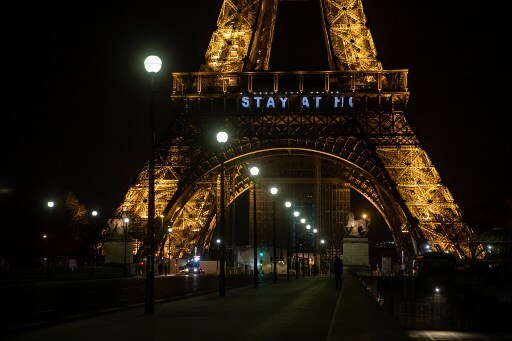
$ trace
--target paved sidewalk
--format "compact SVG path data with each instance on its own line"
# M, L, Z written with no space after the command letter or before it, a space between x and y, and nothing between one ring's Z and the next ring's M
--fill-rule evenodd
M219 297L217 292L156 304L154 315L145 315L142 307L130 310L77 320L49 327L25 331L9 336L4 340L138 340L218 340L222 339L239 340L384 340L384 338L360 338L361 334L370 337L369 329L374 329L379 335L404 336L402 329L387 331L398 327L389 323L388 316L376 305L371 304L372 299L356 279L347 279L342 292L334 289L334 278L330 276L308 276L288 281L280 278L277 284L264 282L258 289L248 286L226 290L226 297Z
M364 288L359 279L349 273L344 275L343 286L338 305L333 318L332 328L328 336L328 340L391 340L395 341L410 340L408 335L393 316L381 309L376 300L365 287Z

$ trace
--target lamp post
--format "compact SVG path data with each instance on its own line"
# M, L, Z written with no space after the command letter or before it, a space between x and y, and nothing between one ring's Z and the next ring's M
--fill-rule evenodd
M172 227L168 226L168 230L167 228L168 234L168 270L166 273L166 276L168 272L170 276L171 270L171 232L173 231Z
M316 228L314 229L313 230L313 242L314 260L314 276L316 276L317 272L317 248L316 239L316 235L318 231Z
M224 186L224 157L223 155L221 160L220 181L220 224L221 252L219 284L219 296L225 296L225 254L226 248L225 225L225 220L224 213L225 209ZM223 146L227 142L228 138L228 133L222 131L217 134L217 141Z
M296 219L293 219L293 228L294 248L294 253L296 253L297 254L295 257L295 269L296 267L295 275L296 279L298 279L299 267L298 258L297 247L296 225ZM293 212L294 218L298 218L300 214L300 212L299 211L295 211Z
M164 215L162 214L160 215L161 221L161 236L162 242L161 240L160 257L160 262L165 262L164 259L165 259L164 254L165 239L164 224Z
M309 239L308 243L307 252L307 263L308 275L309 277L311 272L310 269L310 250L311 244ZM311 225L307 223L306 228L308 230L308 234L311 235L309 232L310 228L311 230Z
M219 271L219 277L220 275L219 262L220 256L219 258L220 245L221 241L220 237L217 237L216 242L217 246L216 247L216 260L217 264L216 267L216 271Z
M46 277L49 277L50 264L48 248L48 236L46 233L43 237L45 241L45 248L46 266ZM52 201L48 201L47 204L48 208L53 209L53 208L55 205L56 204Z
M322 266L321 268L322 264L322 260L321 256L324 250L323 248L325 244L325 240L323 239L321 239L320 242L321 245L321 249L319 255L319 266L320 274L322 274Z
M151 55L146 58L144 62L145 69L151 75L150 92L150 155L148 171L148 218L147 241L146 274L145 310L145 314L152 314L154 311L154 234L155 228L154 224L155 212L155 190L154 186L155 168L154 152L155 148L155 87L154 82L156 73L161 69L162 63L161 59L157 56Z
M305 254L304 247L305 241L304 234L304 233L301 229L300 233L302 257L301 258L301 263L300 263L302 271L302 276L305 277L305 271L304 258ZM301 224L304 224L306 221L305 217L300 219Z
M96 248L95 244L96 240L93 233L93 236L92 247L93 255L91 261L91 278L93 275L94 267L96 260ZM98 214L99 213L95 210L94 209L91 213L93 221L93 230L95 234L96 232L96 217Z
M290 225L288 221L287 228L287 260L286 264L287 268L287 275L286 275L288 282L290 279ZM285 203L285 207L289 209L292 205L290 201L286 201Z
M48 248L48 238L47 234L43 234L43 238L45 246L45 252L44 250L45 257L44 255L45 263L46 273L46 277L48 277L49 273L49 265Z
M128 217L126 217L123 219L124 225L124 259L123 276L126 277L127 273L127 268L126 270L127 264L127 237L128 227L129 221L130 221Z
M258 247L257 238L257 232L256 209L256 177L259 173L259 168L255 166L250 168L250 173L252 177L253 183L253 238L254 258L253 263L254 269L253 274L254 288L258 288L258 278L257 255L258 257L257 250L257 245Z
M278 189L275 187L271 187L270 191L273 196L273 242L274 246L273 255L274 259L273 260L274 265L273 282L277 284L277 253L276 248L277 250L276 235L276 217L275 200L275 196L278 192Z

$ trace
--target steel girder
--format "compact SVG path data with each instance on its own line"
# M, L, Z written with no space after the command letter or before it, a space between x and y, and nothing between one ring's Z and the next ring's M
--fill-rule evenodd
M224 0L217 22L217 27L213 34L205 56L206 61L201 68L202 71L224 72L237 72L255 70L267 70L268 68L278 4L278 0ZM377 59L377 53L370 30L366 24L366 18L361 0L319 0L321 11L327 51L331 70L382 70L381 64Z

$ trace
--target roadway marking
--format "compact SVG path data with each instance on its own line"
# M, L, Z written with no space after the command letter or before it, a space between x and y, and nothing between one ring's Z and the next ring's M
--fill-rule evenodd
M338 308L340 305L341 298L341 294L343 290L344 286L343 285L343 280L342 282L342 286L339 294L337 303L331 319L329 330L327 334L327 340L331 339L331 335L333 327L335 323L335 319Z

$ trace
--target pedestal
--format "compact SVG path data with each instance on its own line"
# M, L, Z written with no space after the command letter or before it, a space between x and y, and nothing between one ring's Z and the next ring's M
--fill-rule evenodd
M125 263L125 253L126 255L126 268L128 274L133 274L133 265L132 267L133 259L133 238L130 236L125 237L124 235L112 235L107 238L105 245L105 266L112 267L119 267L122 269ZM125 251L125 246L126 248L126 254Z
M343 261L344 271L349 270L356 274L365 275L370 274L369 261L369 245L368 238L356 237L343 238Z

